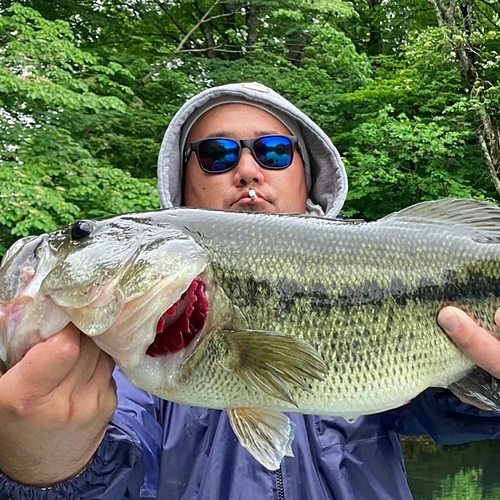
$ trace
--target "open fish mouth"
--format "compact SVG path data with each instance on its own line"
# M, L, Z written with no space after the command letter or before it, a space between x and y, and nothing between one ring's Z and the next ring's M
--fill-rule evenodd
M146 351L146 355L153 357L162 356L175 353L187 348L198 336L202 331L206 323L210 306L206 293L206 284L200 277L196 277L191 283L189 287L173 305L163 313L158 322L156 328L156 333L154 341L149 346Z

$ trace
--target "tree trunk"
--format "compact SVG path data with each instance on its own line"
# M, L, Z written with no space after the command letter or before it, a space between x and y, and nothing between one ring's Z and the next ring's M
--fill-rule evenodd
M255 4L251 4L248 6L247 19L248 32L247 35L247 50L249 51L254 50L257 40L258 18L258 9Z
M382 38L380 28L379 13L378 11L380 7L381 0L368 0L367 4L369 9L369 25L370 29L369 38L369 53L372 55L377 55L382 53Z
M216 58L215 49L216 44L212 35L212 29L209 21L205 21L200 23L200 29L203 35L207 49L207 57L212 59ZM197 0L197 7L201 14L205 16L207 12L203 0Z
M470 40L475 28L474 17L474 5L473 0L463 0L459 5L456 0L430 0L434 7L439 25L448 27L450 31L450 42L456 54L458 67L471 97L477 100L475 117L478 123L477 132L478 140L481 147L496 191L500 196L500 135L498 127L484 103L483 96L480 89L486 86L479 73L476 64L479 49L473 45ZM457 22L461 22L462 26L458 26Z
M298 68L302 68L305 56L304 50L308 43L307 36L303 31L299 30L292 33L287 39L289 49L287 58L292 64Z
M477 111L482 125L477 132L478 138L489 169L492 180L496 190L500 195L500 146L500 138L498 128L492 123L491 116L486 111L484 107L482 107Z

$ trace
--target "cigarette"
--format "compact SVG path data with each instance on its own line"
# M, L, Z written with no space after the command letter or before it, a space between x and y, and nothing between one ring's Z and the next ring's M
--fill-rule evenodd
M258 197L255 191L256 190L251 189L250 191L249 189L249 197L253 200L257 199Z

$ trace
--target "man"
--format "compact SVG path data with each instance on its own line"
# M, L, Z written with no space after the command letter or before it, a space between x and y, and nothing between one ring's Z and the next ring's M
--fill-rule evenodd
M0 499L44 499L69 498L112 500L123 498L153 498L178 500L365 499L410 499L411 495L406 480L398 433L415 434L429 433L441 442L452 443L500 436L500 415L480 410L462 402L446 390L428 390L403 408L361 418L352 425L342 419L290 414L297 428L293 444L294 458L286 457L277 473L264 468L237 442L225 412L183 406L163 401L131 385L118 370L114 373L120 402L117 411L112 360L72 326L31 350L20 363L0 378ZM159 158L159 184L162 203L165 208L181 204L222 209L338 215L347 194L347 176L337 151L317 125L282 97L260 84L235 84L208 90L190 100L178 112L166 132ZM500 344L459 311L447 309L440 318L454 331L453 337L476 362L495 375L499 375ZM280 150L270 155L273 144L268 136L279 137Z

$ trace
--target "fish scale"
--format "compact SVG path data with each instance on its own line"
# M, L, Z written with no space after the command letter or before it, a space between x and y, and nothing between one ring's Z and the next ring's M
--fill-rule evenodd
M211 256L211 276L237 311L237 325L229 323L224 327L277 331L299 336L315 347L330 368L328 376L321 382L312 382L312 394L300 391L293 394L302 413L339 415L349 417L385 410L403 404L429 386L445 386L465 374L473 366L436 324L436 314L443 305L454 304L481 318L482 324L494 332L493 314L499 303L493 290L487 290L488 283L474 283L475 296L467 298L468 275L478 265L486 277L500 276L499 246L471 242L469 234L431 223L417 232L410 224L400 224L389 233L383 224L347 224L326 222L318 225L312 239L305 219L285 219L282 227L276 225L273 217L263 216L252 229L249 216L241 216L241 226L231 220L233 239L228 245L223 215L212 222L203 220L201 245L205 238L211 243L205 246ZM199 363L213 367L213 378L191 377L189 387L183 387L191 404L233 407L249 401L251 395L243 383L224 367L216 368L221 355L214 340ZM285 410L294 410L293 406L262 396L253 403ZM391 282L396 279L404 289L391 294ZM432 300L426 300L426 289L436 288L431 295Z
M116 360L126 376L136 385L163 398L184 404L227 410L234 432L249 452L267 468L277 470L284 455L290 454L294 428L284 411L352 418L401 406L429 387L448 387L500 411L500 396L489 375L480 373L437 324L436 317L443 305L459 306L498 339L500 330L494 323L494 312L500 305L500 209L487 203L470 200L446 200L422 203L372 223L355 223L314 217L230 212L181 208L122 216L87 222L74 232L71 226L42 237L45 244L39 248L33 238L17 244L0 266L0 353L8 367L23 357L23 350L41 340L38 325L43 325L45 339L71 320ZM169 335L165 321L156 338L158 320L187 293L194 279L203 284L208 314L193 341L176 352L162 354L161 336ZM149 346L157 340L154 359L146 354ZM21 272L27 261L36 275ZM30 302L22 293L31 289Z

